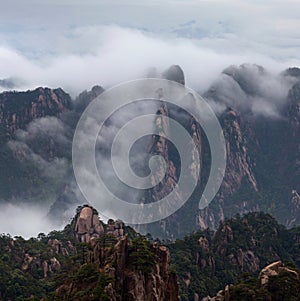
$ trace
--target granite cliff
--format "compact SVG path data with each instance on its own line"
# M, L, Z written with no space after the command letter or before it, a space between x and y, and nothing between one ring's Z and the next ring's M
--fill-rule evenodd
M77 213L71 224L71 228L75 239L78 242L87 244L88 247L83 259L83 265L79 268L83 270L88 268L95 269L95 276L89 282L85 277L80 277L75 280L68 277L64 284L59 287L56 292L56 298L59 300L65 300L69 298L73 300L83 300L80 296L80 292L85 291L90 291L84 296L85 300L93 300L99 286L97 275L107 280L102 297L106 300L126 300L130 301L138 300L142 301L147 300L151 301L158 300L179 300L178 284L176 274L169 271L170 259L170 254L168 249L164 246L149 243L146 239L138 235L132 230L124 225L121 221L115 221L111 219L105 224L99 220L97 211L91 207L87 205L77 208ZM133 235L137 237L129 239Z
M237 300L244 300L295 301L299 296L299 277L300 255L299 250L300 236L299 227L288 230L283 226L278 224L271 216L260 213L254 213L224 221L216 232L208 230L196 232L173 243L163 244L158 240L153 240L150 235L145 238L120 221L109 220L105 222L99 220L97 211L89 205L79 206L73 220L61 231L54 230L47 234L41 233L35 238L25 239L19 236L13 237L2 234L0 238L0 297L2 301L19 300L37 300L41 301L60 300L112 300L156 300L160 301Z
M300 224L298 195L300 190L299 153L299 98L299 69L291 68L276 76L270 75L263 67L245 64L240 66L232 66L224 70L204 95L214 108L222 126L226 142L227 158L227 168L222 186L212 203L203 210L198 210L198 202L208 177L210 166L210 150L205 134L201 128L189 114L170 104L162 103L158 110L154 126L157 134L153 136L147 153L161 155L167 163L167 175L160 184L146 192L143 201L148 202L156 201L170 192L176 184L180 170L180 161L175 147L159 133L169 133L172 137L172 129L169 124L162 123L160 116L168 116L180 122L192 136L200 154L200 159L191 152L190 176L194 178L198 170L201 176L196 189L192 196L181 209L165 220L138 229L144 233L150 232L155 236L168 238L181 237L194 230L207 228L216 229L221 221L236 214L257 211L269 212L285 225L291 227ZM23 202L36 203L51 202L50 217L61 220L69 209L85 202L84 198L77 189L71 166L71 143L75 127L81 113L91 100L103 92L103 87L96 86L90 91L83 91L74 101L62 89L39 88L33 91L21 92L5 92L0 95L0 195L1 203L16 202L21 198ZM185 85L185 76L183 70L176 65L162 73L162 77ZM176 196L181 199L183 191ZM274 91L268 88L271 83Z

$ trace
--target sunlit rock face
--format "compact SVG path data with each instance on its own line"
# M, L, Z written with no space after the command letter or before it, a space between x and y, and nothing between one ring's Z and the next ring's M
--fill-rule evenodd
M98 213L93 207L89 206L85 206L78 211L76 216L73 222L75 224L74 228L74 232L76 239L80 242L88 242L94 237L96 238L103 234L104 234L104 229L102 224L99 219L98 214Z
M87 205L77 207L77 212L71 224L72 226L73 234L75 238L78 242L82 242L87 243L94 239L102 237L105 235L110 235L118 239L122 238L125 234L124 230L125 226L123 222L119 220L114 221L113 219L109 219L106 224L101 221L98 214L97 210L91 206Z

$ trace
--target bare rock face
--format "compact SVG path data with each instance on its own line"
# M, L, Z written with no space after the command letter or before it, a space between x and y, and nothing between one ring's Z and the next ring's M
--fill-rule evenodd
M286 221L286 225L289 227L291 227L295 226L300 219L300 197L299 193L295 190L292 190L291 197L289 205L289 207L291 214L290 218Z
M251 250L245 251L239 249L237 256L237 261L240 269L244 272L250 272L254 273L258 271L259 269L259 259Z
M224 220L224 211L222 206L222 202L219 202L218 209L216 210L212 210L209 206L201 210L197 213L196 219L196 223L199 227L201 229L205 229L209 228L212 229L216 229L219 222Z
M86 90L79 94L77 98L76 98L74 102L76 111L82 111L88 106L91 101L101 94L104 90L101 86L97 86L97 85L93 87L92 88L90 91L86 91Z
M78 207L76 215L71 224L75 238L79 242L83 242L87 243L93 240L93 239L101 237L106 234L118 239L122 238L125 234L124 230L125 226L123 222L119 220L114 221L113 219L109 219L106 225L100 221L97 210L91 206L87 205L83 205L85 206Z
M119 238L124 236L124 224L123 222L119 220L115 221L111 219L109 219L107 223L106 232L106 234L109 234L115 237Z
M239 192L240 188L246 186L255 192L259 189L254 169L256 163L254 157L249 149L249 138L252 144L254 140L250 127L245 126L237 112L232 109L229 109L220 116L220 121L223 128L226 146L227 158L227 162L225 176L219 192L214 201L216 205L213 210L210 206L200 211L195 208L195 216L190 217L196 222L190 227L205 229L209 227L211 229L216 229L221 221L223 221L225 215L229 215L233 212L226 212L226 201ZM197 188L199 192L198 196L201 192L201 177L205 177L206 169L202 161L206 162L207 153L207 147L205 138L201 128L197 122L189 115L189 121L187 114L177 109L173 108L171 104L163 103L158 111L155 124L157 135L154 136L149 152L152 154L158 154L165 160L167 167L166 175L159 185L150 190L147 202L151 202L159 200L169 194L174 188L177 182L180 172L180 160L175 156L171 144L162 136L172 134L172 129L168 123L164 122L160 116L175 118L178 122L186 127L194 141L199 155L191 150L190 177L196 179L198 174L200 174ZM171 233L176 233L175 236L180 236L181 228L184 228L180 221L180 211L169 218L161 222L162 232L169 237ZM180 83L184 83L184 76L178 66L173 66L162 75L166 78ZM236 207L237 212L242 214L248 212L259 210L259 206L255 206L246 200L242 200ZM184 198L184 191L180 191L175 199L180 199Z
M185 127L192 137L195 147L191 144L186 146L187 156L190 159L189 164L189 176L194 179L197 183L200 183L201 166L202 144L202 134L200 125L196 122L194 118L181 109L162 101L161 105L157 112L154 126L155 128L154 132L156 133L152 138L149 149L149 153L153 155L160 155L159 159L163 162L160 164L161 168L157 170L153 177L153 183L157 182L155 178L162 178L161 182L146 193L145 198L146 203L155 202L169 195L174 189L177 184L178 178L180 174L180 158L175 148L172 144L166 137L172 137L172 129L167 119L162 118L164 117L177 119L176 120ZM176 214L160 222L161 232L168 236L172 233L179 235L181 227ZM183 84L184 84L184 74L179 66L172 66L163 74L164 78ZM180 203L183 198L185 198L186 191L178 191L174 197L174 203ZM158 98L163 98L163 91L158 91ZM166 163L166 172L164 177L161 176L164 174L163 161Z
M288 98L289 100L289 106L288 113L291 122L294 127L299 127L300 125L300 82L297 82L291 89L289 92Z
M45 278L47 278L49 275L50 274L60 271L61 267L61 265L57 258L54 257L49 260L51 261L44 260L42 264L43 271L44 277Z
M214 205L214 210L209 205L207 208L203 209L198 212L196 222L201 229L217 229L219 222L223 221L225 216L229 216L233 213L227 211L227 201L233 196L238 193L241 188L246 186L254 192L258 192L259 188L254 170L256 163L248 146L249 143L248 138L249 133L245 133L250 130L247 126L243 126L239 114L232 109L228 109L220 118L223 130L227 157L225 174L222 184L218 193L213 201ZM238 213L243 214L249 212L260 211L259 204L254 205L247 200L240 200L235 206Z
M50 259L50 266L52 271L59 271L61 269L61 265L59 261L54 257Z
M289 91L287 100L288 106L286 113L287 122L284 142L282 151L280 159L280 167L279 171L283 179L287 182L293 185L291 188L298 190L300 189L299 185L300 181L300 81L298 81ZM297 222L298 224L300 219L298 219Z
M168 140L163 136L168 136L170 131L169 124L166 120L161 118L161 116L168 117L168 111L167 104L163 103L157 113L156 124L156 132L159 134L153 136L152 144L150 148L150 153L154 155L160 155L159 160L165 160L167 169L166 174L161 183L153 188L152 188L150 193L151 199L148 201L157 201L161 199L167 195L172 192L177 182L177 170L175 165L173 161L169 157L169 151L170 146ZM159 177L164 174L163 162L160 164L161 168L156 173L153 177L157 177ZM181 195L179 193L175 198L181 199ZM155 179L153 178L153 182Z
M299 280L299 274L295 271L287 268L280 260L269 265L263 269L261 271L259 275L259 279L262 286L264 286L268 283L270 275L271 276L277 276L279 273L284 271L290 273L295 279Z
M61 265L57 258L53 257L48 260L43 260L40 258L35 256L31 257L30 255L26 253L22 264L22 270L24 271L28 271L33 270L37 268L42 268L44 278L47 278L49 275L49 273L54 273L60 271L61 267Z
M202 298L202 301L229 301L230 299L230 288L227 284L224 290L220 290L215 297L211 297L209 296Z
M166 79L177 82L183 85L185 85L185 78L184 73L180 66L176 65L173 65L163 73L163 77Z
M207 253L209 250L209 243L206 237L202 236L201 236L198 241L198 245L199 245L203 253Z
M253 190L258 191L257 182L251 166L253 163L250 158L247 148L245 140L241 127L238 114L232 110L228 110L223 117L223 126L224 134L226 142L227 162L225 175L221 189L223 195L233 195L241 187L242 181L245 178L253 189Z
M111 300L136 301L159 301L164 300L169 301L179 301L179 288L176 274L169 272L170 262L170 254L168 249L164 246L150 245L148 250L152 253L154 260L153 265L146 270L142 270L136 267L132 263L129 250L131 244L126 235L118 239L110 235L105 235L98 239L90 239L87 257L87 264L96 264L99 271L112 277L112 281L105 287L105 291ZM72 283L67 285L62 285L57 291L57 296L62 299L71 291L76 295L76 283Z
M269 281L269 277L276 276L283 272L287 273L291 276L290 278L294 280L299 284L299 280L300 280L298 272L297 272L286 267L285 266L281 261L276 261L262 269L260 272L259 277L259 287L262 288L268 289L267 285ZM224 289L219 291L216 296L212 297L208 296L204 298L202 298L202 301L224 301L237 300L235 295L234 297L234 291L231 291L232 287L235 287L231 285L226 285ZM263 300L272 300L274 299L270 296ZM254 293L252 298L255 298L255 294L253 289L253 293Z
M54 254L58 255L69 256L70 254L74 254L73 255L77 253L77 250L75 246L69 241L66 243L65 244L61 241L57 239L53 238L55 239L50 239L48 240L48 244L51 248L51 252L54 256Z
M74 232L76 239L80 242L89 242L92 237L98 237L103 234L104 234L104 229L102 224L99 219L98 214L98 213L93 207L86 205L79 209L78 211L75 218L73 222Z
M179 289L176 275L169 272L170 259L170 255L169 251L165 246L161 246L153 245L152 251L157 259L153 269L147 276L138 271L130 272L124 274L125 282L128 286L127 288L129 297L128 300L138 300L142 301L147 300L151 301L168 300L179 300Z
M57 254L61 254L62 252L62 243L57 239L49 239L48 244L49 245L51 246L52 251L53 251Z
M28 270L28 269L34 258L32 257L27 253L25 253L24 258L22 265L22 270Z

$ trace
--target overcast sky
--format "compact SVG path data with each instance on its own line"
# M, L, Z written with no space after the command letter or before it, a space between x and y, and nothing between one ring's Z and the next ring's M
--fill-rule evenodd
M181 64L187 74L187 81L194 88L205 89L211 79L217 75L225 66L232 64L239 64L244 62L261 64L276 71L289 66L300 66L299 48L300 44L300 0L211 0L207 1L195 0L154 0L150 1L136 0L83 0L2 0L0 12L0 78L15 77L23 80L23 86L28 88L38 85L61 86L74 94L94 84L111 85L121 81L142 76L147 67L165 68L169 64Z

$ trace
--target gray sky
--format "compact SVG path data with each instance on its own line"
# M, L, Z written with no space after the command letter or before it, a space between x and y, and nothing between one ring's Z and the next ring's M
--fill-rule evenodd
M37 85L62 86L74 94L97 83L105 85L111 85L123 80L140 77L147 67L157 67L159 71L173 63L182 65L186 73L188 83L195 88L205 89L209 81L228 65L246 62L261 64L278 71L288 66L299 66L300 29L300 1L296 0L211 0L207 1L195 0L154 0L150 1L136 0L110 0L105 1L89 0L26 0L0 0L0 78L17 77L23 80L25 88Z

